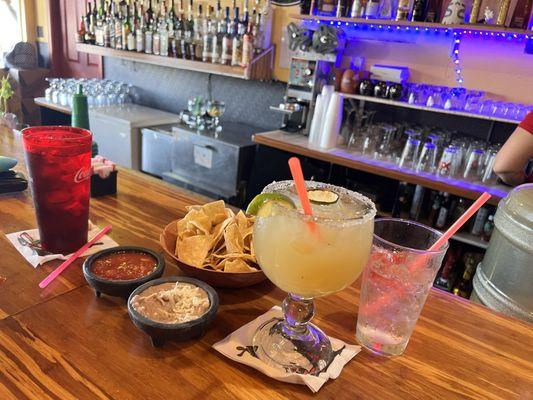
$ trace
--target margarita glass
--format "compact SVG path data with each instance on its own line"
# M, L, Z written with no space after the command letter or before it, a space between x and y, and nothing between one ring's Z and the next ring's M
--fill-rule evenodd
M374 217L376 212L374 204L367 198L359 194L337 186L310 181L305 183L308 190L324 190L338 194L338 200L329 204L312 204L313 216L305 216L300 208L292 209L275 203L267 216L258 216L253 231L254 247L259 264L267 277L277 286L288 293L283 305L284 319L277 318L267 321L258 328L253 340L254 351L260 359L273 366L281 368L288 372L315 374L326 368L332 360L332 348L328 337L317 327L309 323L314 313L313 298L328 295L342 290L358 278L368 260L372 243ZM290 197L295 204L300 204L293 181L273 182L264 188L263 193L274 193Z

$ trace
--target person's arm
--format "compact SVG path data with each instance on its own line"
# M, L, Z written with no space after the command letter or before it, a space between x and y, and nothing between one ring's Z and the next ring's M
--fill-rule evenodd
M522 183L526 180L525 171L526 163L533 157L533 132L531 133L523 127L518 126L497 154L495 160L493 167L493 171L506 183L512 185L517 185Z

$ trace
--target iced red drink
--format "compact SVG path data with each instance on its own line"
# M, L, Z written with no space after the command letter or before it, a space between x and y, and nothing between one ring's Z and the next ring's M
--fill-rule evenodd
M22 132L26 163L28 170L42 247L50 252L66 254L76 251L87 242L90 189L90 180L91 150L92 134L87 130L65 126L26 127Z

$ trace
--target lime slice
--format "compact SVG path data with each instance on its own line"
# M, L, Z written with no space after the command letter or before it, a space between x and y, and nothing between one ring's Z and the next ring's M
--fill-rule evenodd
M336 193L328 190L323 190L317 189L315 190L308 190L307 194L309 199L312 203L319 204L332 204L337 202L340 196Z
M273 205L277 204L286 208L295 209L296 207L293 201L288 197L284 195L276 193L262 193L258 195L251 201L246 210L246 214L259 216L263 217L271 214Z

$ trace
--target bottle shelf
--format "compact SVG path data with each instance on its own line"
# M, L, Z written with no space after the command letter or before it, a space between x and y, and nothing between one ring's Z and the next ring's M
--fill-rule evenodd
M508 35L513 38L522 36L526 39L533 38L533 31L529 30L504 27L505 26L478 24L459 24L445 25L440 23L422 22L417 22L402 20L398 21L386 19L376 19L336 17L328 16L305 15L297 14L290 14L290 17L294 19L319 22L328 22L333 25L341 26L347 24L352 24L371 27L379 27L383 28L396 27L405 27L414 31L418 30L422 31L427 30L445 31L461 33L470 33L489 36L499 35L504 37Z
M489 199L488 204L495 205L508 194L511 188L501 185L490 185L458 179L446 178L427 173L418 173L413 170L401 167L391 162L376 160L357 154L343 145L330 149L320 149L309 146L308 137L300 134L290 134L279 130L254 135L253 139L256 143L304 156L389 178L413 184L418 184L430 189L446 192L458 196L474 200L486 191L493 196Z
M517 124L521 121L506 118L490 116L462 111L452 110L448 110L440 108L431 107L413 104L410 104L404 101L399 101L361 95L341 93L339 93L348 99L352 99L393 106L398 107L420 110L443 114L472 118L513 124Z
M274 48L273 46L256 55L247 67L231 66L219 64L155 55L132 51L122 50L82 43L76 43L76 50L80 52L108 57L112 57L131 61L185 70L195 71L247 80L268 80L272 79Z

